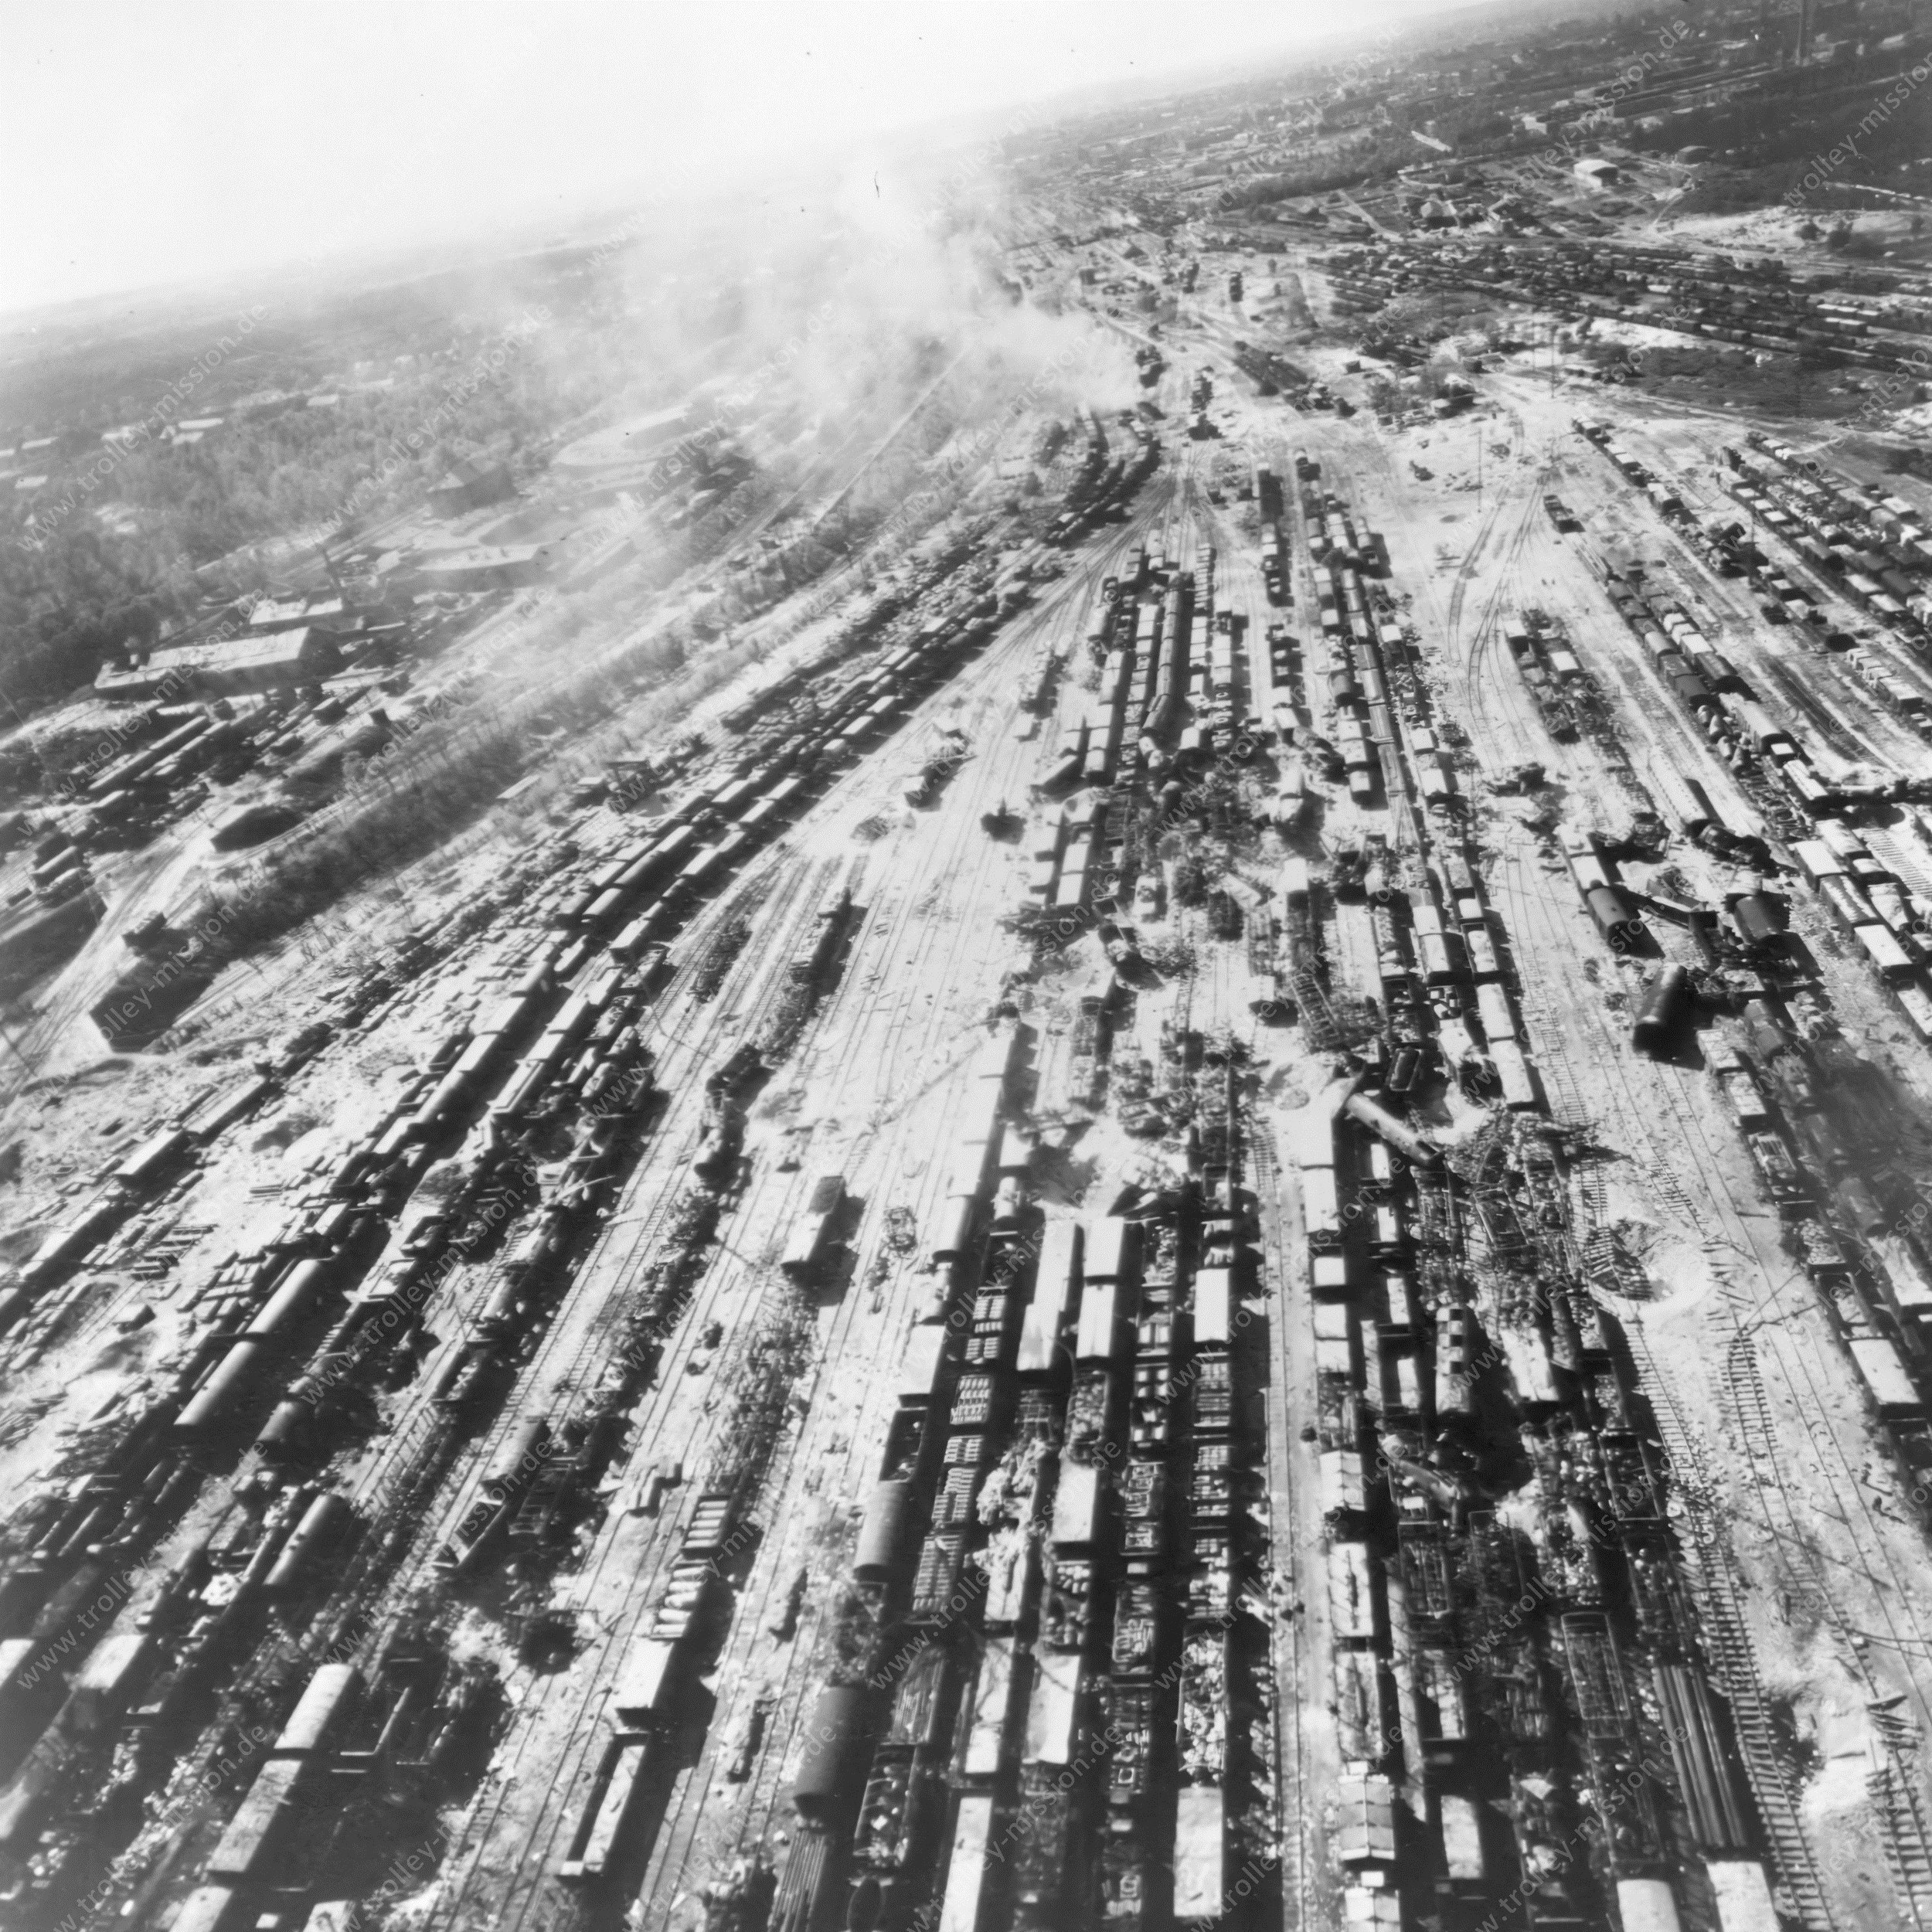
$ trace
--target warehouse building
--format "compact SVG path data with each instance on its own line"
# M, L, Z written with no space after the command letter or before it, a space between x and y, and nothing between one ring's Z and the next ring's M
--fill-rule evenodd
M257 694L318 682L339 668L340 650L334 634L318 627L307 625L261 635L171 646L155 651L138 672L122 675L143 680L148 691L185 687L200 695L221 696ZM120 696L147 695L122 689L113 693Z
M318 627L325 631L338 631L349 625L352 616L344 600L338 595L311 598L295 597L283 600L264 599L255 604L247 617L250 632L259 635L308 626Z
M424 589L430 590L485 591L522 587L536 582L543 571L546 554L543 546L530 545L476 546L426 557L417 570Z

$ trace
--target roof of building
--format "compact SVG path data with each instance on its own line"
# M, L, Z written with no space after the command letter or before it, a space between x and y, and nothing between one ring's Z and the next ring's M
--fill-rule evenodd
M501 461L486 463L469 457L459 458L432 488L439 491L466 488L479 481L493 481L504 474L507 467Z
M158 649L152 654L146 667L150 672L171 670L217 670L226 672L273 668L279 665L298 663L313 645L332 641L313 627L306 625L262 635L219 640L212 639Z
M121 665L103 664L97 674L94 689L100 694L110 695L122 690L145 692L157 681L157 675L144 668L130 668Z
M346 608L342 598L335 597L307 599L298 597L283 602L266 598L256 604L247 617L250 630L258 632L289 629L300 625L321 624L346 616Z
M533 562L543 554L543 546L526 544L505 546L477 546L423 559L420 566L425 573L454 573L477 570L505 567Z

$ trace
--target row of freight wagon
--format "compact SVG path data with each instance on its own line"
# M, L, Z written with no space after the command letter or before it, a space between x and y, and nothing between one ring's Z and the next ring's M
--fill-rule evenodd
M1360 804L1374 801L1383 777L1383 748L1395 744L1395 730L1379 651L1380 628L1352 566L1335 561L1325 587L1318 590L1319 618L1323 638L1331 655L1326 692L1333 720L1332 750L1353 798Z
M293 1342L366 1267L383 1219L397 1211L438 1149L474 1111L488 1103L498 1128L514 1131L566 1087L584 1115L551 1198L502 1268L471 1343L453 1355L447 1409L477 1381L478 1355L502 1352L528 1318L573 1222L617 1179L626 1124L648 1089L649 1065L635 1027L648 973L617 968L568 993L557 985L558 968L587 961L595 933L583 930L588 904L574 913L579 934L553 943L503 1004L468 1036L448 1043L366 1144L353 1149L286 1240L273 1243L228 1298L241 1311L217 1329L188 1366L174 1395L147 1418L160 1429L137 1428L136 1462L157 1451L158 1498L151 1480L136 1488L138 1521L200 1479L194 1460L165 1446L229 1439L239 1420L275 1401L257 1446L270 1458L313 1454L316 1414L354 1386L370 1345L392 1346L420 1321L424 1305L458 1257L457 1226L491 1186L508 1132L496 1136L444 1213L424 1219L372 1288L354 1298L304 1371L276 1401ZM662 834L598 890L665 894L685 872L667 848L685 824ZM354 1532L342 1497L323 1495L292 1541L302 1553L320 1555ZM80 1523L50 1526L46 1555L83 1554L111 1532L124 1545L127 1526L106 1523L98 1505ZM137 1182L179 1148L175 1142L145 1152L128 1178ZM591 923L607 923L607 903Z
M1583 718L1595 716L1597 692L1562 630L1527 613L1522 619L1504 628L1503 641L1546 728L1558 743L1573 742L1577 736Z
M1927 1403L1914 1373L1932 1340L1932 1253L1904 1176L1887 1165L1855 1159L1848 1151L1832 1114L1829 1090L1791 1019L1769 998L1750 1002L1743 1015L1747 1053L1726 1039L1715 1043L1709 1056L1713 1077L1757 1167L1764 1189L1784 1226L1786 1243L1801 1263L1881 1422L1891 1430L1907 1467L1923 1468L1927 1457Z
M774 712L788 713L802 699L808 720L816 720L826 688L838 685L838 668L843 661L872 643L883 629L923 602L937 597L947 579L976 556L972 543L963 539L944 548L859 600L842 623L834 640L824 653L761 685L719 718L720 728L733 735L747 732ZM996 615L998 600L984 595L968 602L955 597L951 608L922 624L917 636L926 640L957 632L962 645L979 641L979 627Z
M1789 727L1774 719L1724 660L1697 639L1686 649L1683 629L1668 638L1648 621L1657 611L1631 585L1619 583L1612 592L1617 607L1645 645L1671 692L1741 773L1760 760L1776 774L1789 798L1818 828L1818 839L1794 841L1794 851L1858 843L1838 821L1849 801L1843 789L1825 784ZM1821 887L1821 893L1921 1037L1932 1039L1932 1005L1923 985L1922 913L1899 881L1867 854L1866 861L1876 883L1885 886L1889 920L1874 903L1838 901ZM1675 828L1696 839L1717 832L1740 849L1764 850L1758 822L1682 774L1652 767L1651 781ZM1740 936L1750 943L1772 936L1740 922Z
M1107 896L1097 890L1100 880L1111 878L1110 833L1112 811L1105 796L1090 791L1069 801L1036 835L1028 886L1028 903L1041 912L1075 913L1095 898Z
M1203 546L1192 570L1167 567L1165 560L1138 558L1134 572L1103 594L1102 611L1088 642L1100 658L1100 683L1084 713L1065 726L1055 764L1038 789L1049 794L1081 785L1108 786L1142 757L1157 767L1169 754L1182 761L1204 753L1216 728L1230 733L1240 716L1231 628L1213 623L1213 552Z
M1173 1642L1151 1583L1192 1549L1188 1617L1218 1616L1229 1601L1227 1430L1233 1223L1210 1223L1192 1297L1192 1355L1182 1352L1174 1247L1118 1219L1030 1227L1016 1216L981 1233L992 1159L985 1139L999 1129L1013 1042L994 1039L968 1090L975 1103L933 1250L949 1273L944 1318L914 1329L901 1372L899 1407L853 1551L853 1583L886 1606L896 1668L825 1692L813 1714L793 1787L803 1826L789 1866L821 1875L832 1832L869 1920L903 1924L929 1885L934 1848L951 1832L937 1910L963 1932L1005 1910L1026 1926L1053 1923L1068 1900L1068 1866L1085 1870L1077 1826L1094 1802L1143 1826L1158 1724L1180 1725L1197 1776L1175 1794L1175 1909L1194 1916L1221 1894L1223 1855L1219 1793L1198 1743L1218 1727L1212 1687L1225 1679L1213 1625L1194 1645L1193 1693L1182 1712L1155 1707L1154 1649ZM1183 1442L1173 1420L1182 1389L1194 1392L1196 1519L1176 1543L1166 1471ZM1100 1876L1111 1915L1131 1917L1162 1878L1117 1838ZM1087 1740L1103 1716L1117 1740L1100 1793L1078 1790ZM934 1638L964 1614L980 1624L977 1668ZM608 1790L586 1815L573 1855L611 1837ZM631 1672L664 1682L662 1655L634 1656ZM613 1739L611 1753L648 1751L648 1737ZM624 1690L617 1721L645 1715ZM1106 1507L1110 1465L1120 1495L1117 1517ZM1010 1859L992 1855L1015 1837L1025 1842Z
M1669 1839L1658 1825L1662 1789L1624 1782L1646 1758L1655 1725L1668 1740L1673 1787L1719 1901L1722 1924L1756 1931L1777 1924L1725 1731L1694 1654L1694 1626L1644 1614L1637 1641L1652 1654L1648 1682L1634 1682L1607 1606L1609 1551L1633 1566L1641 1607L1658 1566L1676 1561L1649 1530L1662 1512L1620 1478L1628 1522L1577 1523L1578 1502L1560 1490L1541 1499L1546 1529L1529 1538L1471 1509L1478 1497L1420 1445L1482 1434L1501 1387L1507 1389L1529 1444L1580 1427L1598 1433L1587 1466L1645 1468L1641 1440L1621 1419L1600 1425L1588 1390L1590 1362L1611 1361L1604 1336L1519 1320L1485 1336L1471 1308L1442 1298L1459 1252L1459 1217L1440 1196L1458 1184L1418 1162L1402 1170L1358 1094L1337 1114L1311 1107L1287 1145L1306 1200L1333 1195L1339 1173L1365 1235L1310 1250L1335 1709L1344 1776L1337 1857L1400 1924L1400 1892L1466 1900L1472 1913L1509 1879L1495 1815L1511 1818L1522 1891L1537 1925L1577 1924L1583 1900L1564 1883L1573 1862L1546 1855L1566 1832L1547 1773L1566 1760L1559 1733L1567 1723L1581 1734L1583 1787L1638 1793L1617 1801L1625 1827L1601 1846L1600 1872L1627 1923L1677 1926ZM1409 1250L1395 1248L1376 1229L1390 1212L1429 1231ZM1419 1817L1396 1800L1393 1780L1420 1770L1427 1799ZM1399 1607L1384 1577L1403 1577ZM1496 1794L1505 1766L1509 1804Z
M0 1594L9 1621L23 1617L73 1565L95 1560L105 1548L138 1543L175 1512L201 1480L198 1468L168 1444L171 1421L239 1331L264 1327L279 1335L296 1324L301 1310L335 1286L327 1271L354 1264L374 1234L363 1203L335 1199L313 1204L255 1252L231 1256L185 1304L207 1304L207 1338L175 1385L132 1417L117 1442L99 1451L93 1472L79 1493L51 1511L38 1498L33 1524L12 1523L28 1553L9 1570ZM153 1213L182 1196L223 1134L250 1115L327 1042L332 1028L319 1022L295 1035L270 1066L195 1099L170 1124L141 1141L117 1166L104 1192L48 1237L0 1304L0 1325L19 1325L28 1338L53 1334L49 1325L94 1287L91 1270L141 1241Z
M650 1776L670 1746L670 1734L701 1662L712 1613L721 1594L738 1513L736 1498L730 1494L705 1492L695 1497L675 1553L633 1637L607 1708L611 1730L594 1770L575 1827L555 1867L556 1876L572 1885L597 1886L628 1869L634 1880L636 1848L627 1834Z
M1382 273L1343 267L1338 286L1351 294L1358 307L1373 307L1405 291L1423 287L1474 287L1497 291L1566 315L1627 320L1645 294L1665 298L1665 307L1641 308L1639 318L1655 326L1777 352L1820 350L1844 362L1876 368L1906 368L1920 350L1910 332L1872 318L1839 313L1843 305L1820 306L1782 284L1736 280L1719 264L1685 260L1668 271L1679 285L1696 285L1698 300L1641 268L1621 269L1619 244L1592 243L1587 252L1560 240L1552 251L1532 255L1508 243L1458 243L1446 248L1433 236L1425 249L1410 241L1388 241L1349 252L1352 262L1378 266Z
M1358 522L1342 499L1332 493L1321 493L1304 483L1301 493L1301 502L1309 553L1313 562L1334 568L1345 566L1372 576L1387 576L1386 550L1380 534Z
M1459 1240L1460 1216L1440 1198L1446 1189L1434 1151L1394 1111L1413 1080L1397 1081L1393 1065L1385 1072L1386 1099L1352 1094L1342 1124L1351 1141L1366 1126L1377 1139L1352 1151L1353 1199L1338 1198L1334 1129L1323 1119L1299 1153L1316 1315L1318 1376L1341 1389L1356 1388L1393 1425L1383 1459L1403 1482L1401 1511L1415 1521L1460 1517L1468 1499L1399 1445L1404 1429L1466 1426L1478 1382L1503 1362L1530 1410L1547 1413L1564 1392L1553 1363L1581 1364L1576 1341L1531 1327L1501 1326L1495 1343L1485 1342L1472 1309L1446 1287L1460 1277L1444 1267ZM1386 1871L1402 1811L1366 1749L1348 1793L1347 1852L1366 1870ZM1484 1885L1481 1819L1492 1808L1478 1784L1437 1794L1466 1801L1430 1812L1440 1841L1430 1854L1451 1887ZM1374 1650L1379 1634L1374 1570L1360 1539L1340 1536L1334 1560L1337 1627L1355 1633L1346 1645ZM1437 913L1417 925L1413 899L1406 927L1388 903L1376 906L1378 938L1392 955L1410 945L1424 975L1452 988L1463 970ZM1324 1396L1325 1476L1344 1524L1369 1525L1371 1498L1360 1483L1368 1449L1350 1437L1345 1406L1332 1433ZM1611 1872L1621 1910L1639 1923L1675 1925L1677 1913L1657 1836L1650 1836L1650 1862L1631 1856ZM1628 940L1634 908L1592 846L1570 854L1577 889L1607 937ZM1712 1877L1725 1900L1727 1927L1774 1924L1763 1872L1750 1859L1715 1858ZM1419 1712L1453 1760L1461 1743L1447 1736L1463 1675L1452 1651L1430 1675L1436 1689L1417 1683L1398 1689L1396 1704ZM1362 1718L1356 1733L1366 1745L1381 1735L1378 1665L1338 1663L1337 1708ZM1466 855L1448 850L1433 863L1430 896L1447 887L1466 936L1485 913ZM1519 1862L1536 1881L1545 1875L1549 1842L1532 1804L1515 1788ZM1362 1280L1371 1284L1376 1348L1367 1348L1369 1315L1328 1312ZM1702 1790L1727 1772L1692 1751L1685 1781ZM1484 979L1496 992L1496 1029L1515 1040L1518 1029L1500 979ZM1705 1840L1713 1852L1736 1852L1739 1834L1719 1818ZM1539 1884L1536 1921L1561 1923L1566 1903L1543 1897ZM1433 1308L1415 1301L1417 1282L1428 1281ZM1438 814L1429 821L1432 846L1448 823ZM1434 1374L1421 1373L1431 1338ZM1413 1674L1417 1660L1390 1658ZM1520 1104L1537 1105L1532 1087Z
M1784 443L1754 430L1746 433L1745 444L1776 465L1796 497L1813 511L1825 512L1835 525L1844 526L1853 542L1861 542L1900 569L1922 572L1932 567L1932 535L1928 535L1923 512L1877 483L1859 485ZM1756 481L1769 482L1773 474L1727 445L1723 452L1728 465Z
M704 1639L706 1614L723 1587L720 1555L730 1544L735 1502L728 1496L701 1495L694 1500L679 1553L621 1662L610 1709L613 1730L557 1873L572 1883L599 1884L617 1869L629 1850L625 1831L640 1784L682 1706ZM948 1183L960 1192L946 1197L935 1241L951 1266L975 1239L1002 1158L995 1138L1004 1136L1007 1085L1016 1075L1026 1036L1012 1027L989 1039L968 1072L963 1141ZM850 1733L849 1696L832 1700L843 1714L815 1729L798 1804L808 1820L818 1811L818 1787L850 1770L836 1741ZM842 1180L816 1185L782 1264L792 1271L808 1271L823 1249L826 1225L844 1196ZM921 1417L933 1394L948 1329L937 1324L917 1330L908 1359L906 1406ZM889 1458L904 1459L901 1427L888 1450ZM869 1579L872 1566L862 1534L860 1574Z
M433 1781L447 1774L456 1756L474 1746L478 1712L474 1675L454 1671L413 1636L406 1633L370 1665L325 1662L310 1674L282 1727L247 1757L254 1770L243 1798L202 1861L199 1883L182 1899L172 1920L172 1932L251 1932L265 1916L315 1932L353 1932L367 1917L346 1886L363 1887L372 1869L368 1847L350 1835L358 1804L396 1777ZM393 1892L397 1873L417 1866L392 1863L386 1881ZM291 1902L314 1899L298 1920Z
M1452 846L1437 869L1406 893L1390 892L1371 903L1369 910L1381 990L1400 1044L1388 1073L1392 1090L1400 1094L1411 1091L1420 1075L1417 1063L1433 1028L1452 1058L1476 1071L1482 1084L1513 1108L1532 1104L1536 1090L1507 981L1507 940L1464 854Z
M1613 602L1643 644L1671 695L1692 715L1703 734L1742 777L1764 763L1777 781L1780 794L1801 817L1815 819L1835 815L1867 795L1869 787L1821 776L1811 752L1792 727L1774 717L1742 675L1669 605L1648 596L1631 579L1613 577L1609 585ZM1760 838L1758 832L1733 827L1740 837Z
M944 672L951 649L975 640L971 631L941 630L916 636L853 686L843 714L774 760L687 801L654 835L609 863L559 910L565 942L529 974L514 994L465 1038L440 1048L431 1066L441 1077L406 1124L389 1123L392 1146L369 1145L364 1164L372 1168L398 1154L406 1144L432 1141L482 1093L493 1090L499 1058L530 1026L546 998L592 960L602 939L620 961L636 963L674 928L677 914L712 889L807 801L808 775L816 764L831 770L896 716L921 675ZM209 1138L226 1124L226 1104L143 1145L101 1197L47 1238L0 1303L0 1328L25 1311L36 1294L69 1273L194 1141ZM521 1062L511 1102L546 1079L548 1055ZM238 1107L252 1107L265 1089L250 1082Z
M1408 760L1404 783L1438 821L1444 856L1425 882L1398 907L1396 897L1383 896L1370 907L1383 989L1393 1009L1416 1015L1417 1055L1430 1027L1419 1009L1433 1001L1487 1062L1486 1070L1512 1106L1529 1104L1536 1090L1503 980L1499 935L1459 839L1449 835L1446 817L1459 796L1454 775L1427 721L1407 719L1400 733ZM1378 620L1350 570L1338 570L1333 616L1325 606L1325 634L1334 657L1328 681L1340 759L1357 797L1372 797L1384 748L1396 743L1395 713L1387 689L1386 653L1406 653L1406 636L1399 625ZM1468 1035L1466 988L1473 985L1482 1039L1479 1049ZM1298 868L1289 886L1290 914L1301 876Z
M206 1475L198 1450L242 1439L266 1411L253 1446L267 1462L309 1461L328 1445L325 1423L352 1410L379 1357L405 1349L431 1296L461 1254L460 1230L492 1185L493 1163L483 1161L440 1213L423 1219L372 1284L354 1292L383 1239L384 1202L324 1193L258 1256L240 1263L218 1317L169 1390L145 1412L87 1493L88 1506L76 1523L64 1512L47 1525L6 1580L12 1616L70 1571L143 1546L199 1490ZM338 1561L362 1527L343 1495L296 1481L247 1520L240 1587L224 1593L210 1614L193 1611L199 1588L187 1588L185 1628L165 1618L172 1642L142 1645L135 1690L146 1684L141 1733L162 1735L227 1657L262 1604L308 1590L326 1562ZM54 1731L44 1738L0 1795L9 1840L38 1832L38 1821L86 1766ZM615 1172L616 1141L599 1128L620 1117L608 1111L587 1117L563 1168L556 1199L566 1216L587 1213ZM291 1381L303 1338L332 1307L341 1311ZM493 1347L507 1346L516 1318L529 1319L534 1299L497 1317ZM369 1177L352 1161L335 1178L352 1191Z
M519 1296L540 1271L539 1245L559 1240L615 1178L617 1131L640 1111L648 1094L651 1059L639 1027L650 995L648 977L631 969L609 968L556 1005L549 961L540 956L510 998L482 1020L454 1066L439 1075L433 1062L367 1138L349 1151L326 1179L321 1202L295 1233L298 1245L327 1244L360 1219L375 1226L399 1213L421 1178L483 1107L499 1132L467 1177L467 1193L479 1201L493 1184L512 1130L566 1103L585 1111L554 1192L558 1212L541 1215L505 1276ZM406 1243L339 1316L305 1372L288 1383L277 1372L288 1352L281 1332L258 1332L275 1308L301 1298L289 1322L291 1335L362 1272L346 1243L298 1264L183 1403L170 1429L178 1440L220 1440L278 1384L282 1389L255 1443L264 1454L280 1458L312 1453L311 1423L341 1380L338 1364L359 1355L367 1330L413 1321L462 1255L461 1199L416 1223ZM478 1333L500 1345L528 1310L502 1294L479 1313Z
M1228 1610L1233 1588L1233 1512L1240 1483L1230 1362L1232 1287L1240 1267L1231 1217L1206 1223L1190 1290L1179 1266L1178 1228L1107 1218L1085 1227L1053 1221L1039 1231L1033 1286L1013 1347L1011 1301L1024 1281L1005 1269L997 1229L966 1337L935 1498L916 1562L890 1527L906 1504L891 1484L876 1492L858 1547L860 1580L910 1569L913 1618L934 1615L934 1581L958 1575L962 1526L970 1531L984 1644L938 1767L951 1755L951 1850L944 1863L940 1921L964 1932L995 1922L1042 1928L1090 1909L1096 1891L1109 1920L1219 1916L1226 1872ZM892 1745L875 1753L860 1815L859 1860L879 1876L877 1818L896 1814ZM927 1456L939 1458L930 1419L921 1432ZM1019 1841L1011 1859L995 1856L998 1842Z
M1932 569L1932 542L1913 505L1874 485L1862 488L1816 469L1784 444L1762 445L1770 462L1761 463L1730 445L1723 453L1736 477L1731 494L1751 512L1754 526L1766 526L1793 548L1823 581L1880 621L1907 632L1925 631L1932 609L1924 574Z
M1445 1305L1432 1312L1420 1299L1406 1243L1390 1236L1406 1218L1392 1144L1351 1116L1332 1117L1319 1107L1308 1110L1288 1145L1311 1230L1338 1192L1337 1170L1369 1230L1364 1243L1325 1241L1308 1249L1318 1413L1325 1421L1318 1453L1325 1560L1331 1696L1342 1773L1332 1850L1345 1876L1352 1908L1368 1922L1400 1925L1402 1887L1478 1900L1494 1883L1496 1847L1486 1844L1481 1789L1454 1774L1458 1747L1470 1730L1462 1713L1463 1679L1453 1662L1395 1645L1376 1539L1383 1528L1368 1470L1373 1462L1363 1424L1372 1416L1391 1430L1423 1428L1468 1406L1464 1309ZM1391 1774L1426 1753L1433 1768L1426 1816L1417 1832L1397 1804ZM1400 1712L1422 1714L1418 1735L1406 1736ZM1351 1293L1366 1255L1368 1292Z
M1932 548L1910 505L1869 485L1869 495L1822 482L1796 453L1757 440L1767 451L1784 450L1787 473L1775 474L1730 444L1723 454L1738 478L1730 492L1751 516L1753 532L1767 527L1791 546L1823 585L1841 594L1880 621L1910 634L1925 629L1932 605L1918 574L1932 566ZM1827 628L1828 614L1815 598L1770 566L1740 524L1689 532L1709 549L1714 563L1726 574L1744 574L1766 600L1761 608L1774 621ZM1617 442L1608 424L1580 423L1577 426L1631 480L1639 482L1665 516L1689 526L1679 498ZM1924 708L1917 694L1901 682L1897 692L1901 713L1916 720ZM1848 634L1830 631L1826 641L1841 648L1852 642Z
M1160 444L1151 430L1124 415L1121 420L1134 446L1130 455L1108 457L1107 434L1097 414L1090 410L1087 448L1080 470L1068 492L1064 506L1048 526L1045 539L1050 544L1063 546L1077 542L1114 511L1128 505L1158 464Z
M1932 902L1903 883L1889 866L1877 859L1854 832L1835 820L1821 821L1816 839L1795 842L1791 850L1800 871L1885 985L1921 1039L1932 1044L1932 995L1927 992L1924 971L1932 934Z

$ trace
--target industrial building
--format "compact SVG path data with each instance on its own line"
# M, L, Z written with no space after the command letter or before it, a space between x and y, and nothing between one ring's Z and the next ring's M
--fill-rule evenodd
M425 589L434 590L485 591L520 587L535 583L541 577L546 558L546 546L533 545L481 546L430 556L417 566Z
M212 696L253 695L313 683L332 673L340 665L340 648L334 634L315 625L305 624L268 634L165 647L151 653L145 665L117 678L112 695L134 698L183 686L196 694ZM104 672L96 689L101 691L108 674Z
M440 518L453 519L515 496L515 487L507 466L501 462L487 464L468 458L460 459L427 493L432 512Z

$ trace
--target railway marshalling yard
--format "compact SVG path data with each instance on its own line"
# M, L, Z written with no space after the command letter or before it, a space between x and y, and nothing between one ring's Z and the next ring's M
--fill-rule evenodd
M288 1040L267 1066L176 1100L10 1291L4 1850L19 1923L250 1927L1032 1927L1056 1924L1873 1926L1932 1913L1923 1346L1932 1279L1918 1206L1932 1075L1922 944L1932 896L1923 661L1781 536L1809 490L1879 507L1828 454L1819 474L1747 423L1631 401L1505 361L1446 419L1379 417L1352 349L1315 336L1293 352L1353 413L1256 394L1226 305L1204 298L1139 348L1151 412L1065 405L1046 519L966 512L674 722L709 746L661 793L502 812L426 869L387 959L334 984L271 964L232 1026ZM73 1134L121 1108L78 1079L61 1099Z

